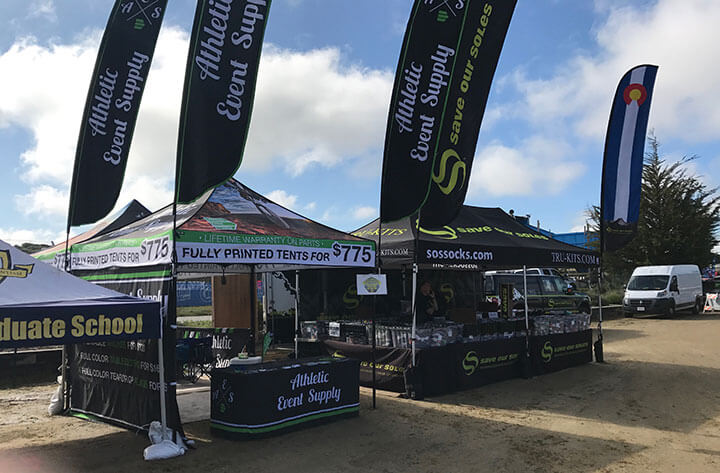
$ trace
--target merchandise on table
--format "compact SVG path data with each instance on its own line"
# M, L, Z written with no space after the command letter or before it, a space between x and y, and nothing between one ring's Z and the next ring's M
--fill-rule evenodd
M579 314L557 315L550 315L536 316L531 319L532 323L532 335L537 336L566 333L581 332L590 329L590 314L578 313Z
M328 333L328 321L320 320L316 321L301 321L301 337L311 340L316 340L321 339L326 337Z
M472 340L488 341L502 339L508 339L516 337L525 337L526 333L525 321L524 318L517 317L508 319L498 318L484 318L478 319L478 337L471 337Z
M372 343L372 323L368 321L351 321L325 322L325 326L322 321L308 321L301 324L302 337L315 340L326 338L350 343L367 345ZM435 320L418 326L416 332L417 348L435 347L463 341L463 325L448 321ZM383 347L410 348L412 339L412 326L408 324L390 324L386 322L376 323L375 331L377 335L376 346Z

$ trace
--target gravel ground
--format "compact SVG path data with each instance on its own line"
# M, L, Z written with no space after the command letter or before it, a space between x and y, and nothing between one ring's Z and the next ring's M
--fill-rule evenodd
M361 416L268 439L237 442L212 437L206 420L186 424L186 432L197 441L197 448L180 458L156 462L143 462L142 451L148 444L146 437L102 424L61 417L47 417L47 404L54 388L51 384L0 390L0 472L234 472L238 471L347 472L638 472L720 472L720 315L679 316L675 318L622 319L605 322L605 364L593 363L528 380L518 379L419 402L397 398L393 393L380 393L376 411L370 408L369 390L361 390Z

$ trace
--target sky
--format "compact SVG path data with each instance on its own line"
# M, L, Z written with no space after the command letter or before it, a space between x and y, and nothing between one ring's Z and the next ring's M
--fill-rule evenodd
M720 35L720 0L519 0L505 41L478 139L466 204L515 210L516 215L531 215L531 222L557 233L583 230L587 208L599 203L603 146L612 97L622 74L635 65L647 63L660 65L648 125L661 144L660 153L670 162L696 154L688 169L710 187L720 187ZM273 0L267 25L251 124L243 162L235 177L251 188L308 217L341 230L357 229L378 216L382 154L391 88L412 0ZM114 1L110 0L1 0L0 5L0 210L0 239L16 244L24 242L47 243L64 239L70 182L81 116L100 39ZM118 208L135 198L153 211L171 202L181 95L195 0L169 0L135 131Z

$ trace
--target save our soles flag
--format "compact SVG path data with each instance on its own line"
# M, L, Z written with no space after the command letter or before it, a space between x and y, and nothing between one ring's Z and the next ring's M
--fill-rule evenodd
M454 201L463 201L478 132L490 85L513 11L517 0L424 1L416 0L406 30L395 79L387 124L383 162L380 213L383 223L415 214L432 195L431 188L433 182L444 196L460 194ZM455 216L456 207L447 212L447 206L433 197L428 208L423 207L422 215L423 223L447 222Z
M449 85L447 104L440 126L428 197L421 210L422 224L429 228L445 226L456 217L464 202L482 120L488 99L493 78L515 6L516 0L497 0L469 4L470 11L469 20L462 34L457 54L457 63Z
M176 167L176 202L191 203L206 191L224 182L233 175L241 164L251 115L262 44L271 0L198 0L190 42L181 110Z
M121 189L138 112L153 56L157 39L168 0L159 0L151 2L116 0L111 13L101 42L83 114L76 153L69 203L68 227L93 223L105 217L114 207Z
M601 239L602 251L615 251L627 245L636 235L639 217L644 149L652 95L658 67L653 65L641 65L633 68L624 75L617 88L611 110L606 139L603 166L601 194Z

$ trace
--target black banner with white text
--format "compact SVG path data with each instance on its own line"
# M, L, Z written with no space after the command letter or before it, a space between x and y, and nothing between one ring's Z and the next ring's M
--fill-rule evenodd
M386 133L381 194L381 218L384 223L412 215L423 206L422 223L428 226L442 226L454 218L464 199L479 129L491 83L516 0L474 0L451 2L416 0L407 28L396 74Z
M141 99L147 80L158 35L168 0L142 1L116 0L103 36L90 86L82 120L76 153L70 200L68 224L72 226L94 223L107 215L115 205L122 186L127 160Z
M194 200L206 191L222 183L233 175L241 163L249 127L261 50L271 0L200 0L196 11L189 51L180 120L176 171L177 201L186 203Z
M114 424L133 429L147 429L151 421L160 419L160 395L158 348L158 340L136 340L129 342L113 342L78 344L71 346L70 366L71 392L71 409L74 413L93 416ZM172 287L169 267L150 267L146 273L137 273L117 271L113 274L107 274L100 271L75 272L79 276L116 291L160 302L164 313L175 305L170 303ZM182 432L175 391L175 346L176 332L170 328L175 324L175 314L171 312L163 316L163 332L167 413L169 427Z

